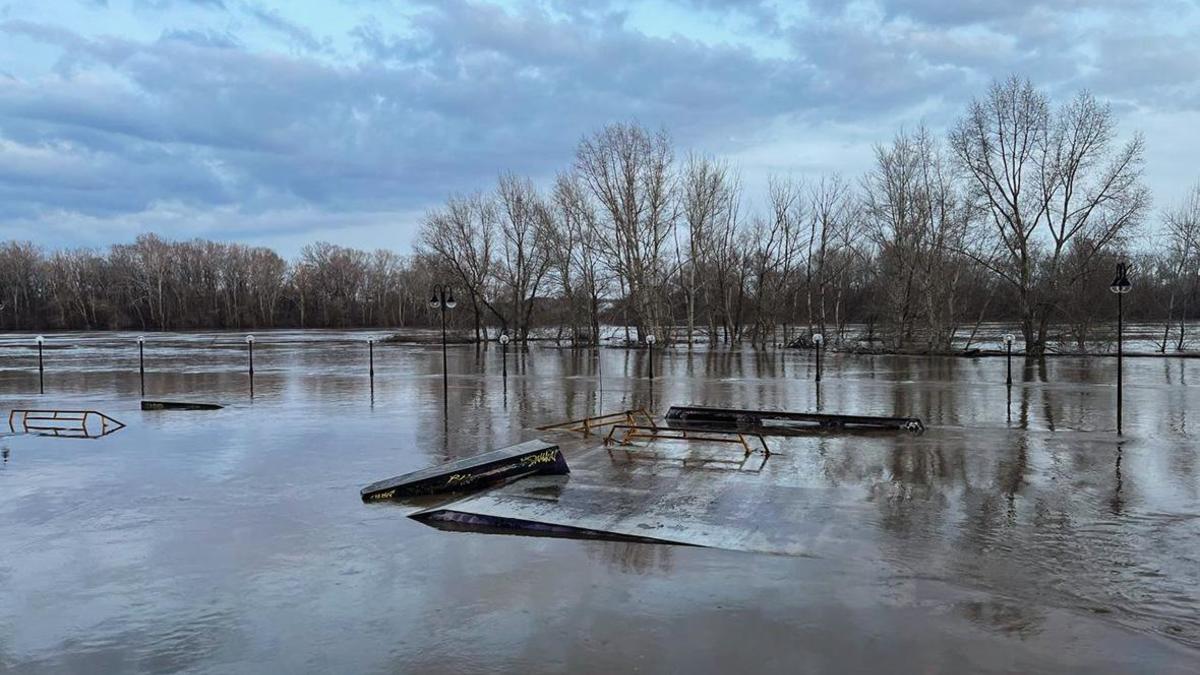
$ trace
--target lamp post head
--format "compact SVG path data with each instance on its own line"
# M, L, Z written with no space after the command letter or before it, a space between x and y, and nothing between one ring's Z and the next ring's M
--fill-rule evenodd
M1128 267L1124 261L1117 264L1115 276L1110 287L1110 291L1117 294L1124 294L1130 292L1132 285L1128 279L1127 275Z
M447 309L452 309L456 307L457 303L453 295L453 290L447 287L445 294L444 303Z
M35 338L35 342L40 345L44 343L45 339L43 335L37 335Z
M245 337L245 342L248 344L253 344L255 340L254 335L250 334Z
M505 346L509 344L510 340L509 336L506 334L501 334L498 339L499 343Z
M439 296L435 290L429 302L429 306L432 308L440 308L440 300Z
M648 345L653 346L656 342L656 337L652 334L646 336L645 340Z
M1006 345L1010 345L1014 343L1015 339L1014 335L1010 333L1003 335L1003 340Z
M814 343L819 345L823 343L823 335L819 333L815 333L812 337Z
M139 344L141 344L145 342L145 337L141 335L138 335L136 339Z

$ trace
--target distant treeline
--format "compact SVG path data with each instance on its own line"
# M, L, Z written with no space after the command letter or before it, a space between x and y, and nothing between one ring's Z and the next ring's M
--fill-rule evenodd
M1129 261L1134 290L1125 306L1130 320L1163 322L1162 349L1183 348L1186 319L1200 318L1200 185L1182 202L1153 212L1142 178L1142 139L1119 143L1110 108L1084 92L1056 107L1028 82L1014 78L994 84L982 98L972 101L944 140L919 127L876 147L874 165L862 178L773 176L763 204L747 204L735 169L722 160L694 153L679 158L668 135L631 124L613 124L580 141L573 163L544 191L525 178L505 173L493 191L454 196L426 215L413 253L369 252L316 242L290 262L266 248L205 241L168 241L150 234L106 250L45 251L20 241L0 245L0 329L173 329L283 327L415 327L437 325L429 300L433 284L450 283L460 305L447 316L451 325L485 339L503 330L520 340L535 330L582 343L594 341L602 324L630 326L632 341L648 335L758 344L804 342L817 331L833 342L849 338L847 324L860 324L890 347L946 351L956 335L992 319L1019 323L1025 348L1035 354L1058 342L1081 347L1109 335L1116 306L1109 289L1117 261Z

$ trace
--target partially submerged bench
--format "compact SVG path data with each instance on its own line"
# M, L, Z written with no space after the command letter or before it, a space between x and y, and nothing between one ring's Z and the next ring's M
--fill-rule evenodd
M821 431L848 430L898 430L919 433L924 432L924 425L919 418L808 413L787 411L756 410L693 406L672 406L664 417L667 427L716 430L739 430L765 435L791 435Z
M476 489L508 479L537 474L566 474L570 471L558 446L538 439L430 467L373 483L363 488L360 492L363 502L370 502Z

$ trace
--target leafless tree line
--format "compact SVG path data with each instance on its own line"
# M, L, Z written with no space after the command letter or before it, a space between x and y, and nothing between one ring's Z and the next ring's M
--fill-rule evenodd
M1139 300L1131 309L1132 319L1163 321L1162 350L1185 348L1187 320L1196 318L1200 273L1200 184L1183 203L1162 210L1159 239L1131 254L1131 241L1150 214L1150 194L1141 181L1143 145L1140 135L1119 143L1112 111L1085 91L1058 107L1026 81L1010 77L971 102L945 139L920 126L876 147L873 165L862 178L772 176L761 204L748 204L737 169L724 160L693 151L679 157L668 135L633 124L613 124L581 140L573 161L543 190L524 177L504 173L493 190L453 195L425 215L413 255L360 251L318 242L289 263L268 249L201 241L169 242L150 235L107 251L44 251L13 241L0 248L0 328L121 328L425 326L434 319L426 298L433 282L452 283L462 306L450 319L482 340L507 332L518 340L540 335L577 344L593 343L612 325L631 343L654 333L661 341L805 345L819 331L831 341L919 351L946 351L989 319L1019 323L1026 347L1033 354L1061 345L1084 347L1106 332L1112 310L1106 291L1117 259L1133 262Z
M432 271L418 269L413 260L382 249L371 253L323 243L306 246L297 260L289 263L270 249L200 240L176 242L145 234L131 244L113 245L105 255L88 249L54 251L48 255L31 244L11 241L0 246L0 328L14 330L51 328L169 330L205 328L290 327L330 327L404 325L426 320L424 286L430 283Z

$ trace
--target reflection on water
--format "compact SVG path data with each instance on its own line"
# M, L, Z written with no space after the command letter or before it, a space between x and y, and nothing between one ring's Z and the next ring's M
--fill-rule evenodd
M5 408L63 406L102 410L130 425L119 434L90 442L15 436L0 439L0 670L25 671L284 671L697 670L804 663L826 670L1027 670L1187 671L1200 651L1200 474L1189 415L1200 409L1196 360L1126 360L1125 435L1114 435L1115 361L1064 357L1023 364L1006 388L1004 358L963 359L825 355L819 390L811 353L769 350L667 351L655 356L653 384L645 351L508 347L507 374L499 347L452 346L444 397L440 348L376 344L372 392L365 332L256 332L253 401L241 334L159 335L146 342L147 397L225 402L225 411L140 412L137 351L131 336L51 336L44 396L37 397L36 359L0 336L0 403ZM522 440L537 424L645 405L683 404L920 416L929 428L922 436L827 436L778 440L783 452L751 475L796 483L824 521L811 559L655 545L447 533L424 527L394 509L363 507L356 491L366 482ZM657 465L652 452L627 463L630 478Z

